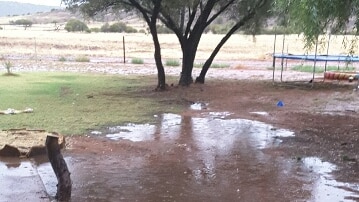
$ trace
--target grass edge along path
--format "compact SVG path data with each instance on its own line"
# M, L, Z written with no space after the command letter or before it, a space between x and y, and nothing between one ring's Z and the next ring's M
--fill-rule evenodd
M49 131L55 131L65 135L84 134L90 130L99 129L105 126L114 125L119 125L127 123L135 123L154 122L154 114L166 112L171 112L175 113L181 111L181 106L166 102L160 101L164 97L156 94L162 92L153 92L156 80L153 76L130 76L87 74L61 73L22 73L17 76L0 76L0 110L5 110L9 108L18 110L22 110L26 108L32 108L34 113L26 113L14 115L0 115L0 129L5 130L15 128L42 129Z

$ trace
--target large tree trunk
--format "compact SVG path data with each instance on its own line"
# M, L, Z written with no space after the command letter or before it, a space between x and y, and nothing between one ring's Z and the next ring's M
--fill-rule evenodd
M180 76L179 85L184 86L188 86L193 83L192 72L196 55L197 50L199 42L200 42L201 35L192 34L194 35L188 39L184 39L180 40L183 57L182 60L182 71Z
M155 51L154 56L158 74L158 81L157 90L165 90L166 88L166 79L165 74L164 67L162 63L161 54L161 50L159 41L156 28L156 25L152 25L155 27L151 27L151 32L154 43Z
M194 55L195 55L189 48L183 50L182 67L182 71L180 76L179 85L184 86L188 86L193 83L192 73L194 62Z

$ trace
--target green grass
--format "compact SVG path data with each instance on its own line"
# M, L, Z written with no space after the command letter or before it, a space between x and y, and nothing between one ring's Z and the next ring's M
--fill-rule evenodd
M167 61L166 59L165 65L168 66L180 66L180 62L178 60L174 59L168 59Z
M75 134L85 134L88 130L98 129L110 125L118 125L126 123L141 123L154 121L152 116L162 111L171 112L179 112L180 106L168 105L158 101L160 96L153 95L152 87L155 86L156 79L153 77L132 77L101 75L84 74L62 73L23 73L16 77L1 76L0 83L0 110L5 110L9 108L22 110L28 107L33 109L34 113L11 115L1 115L0 130L16 128L44 129L48 131L55 131L66 135ZM152 95L146 97L146 93Z
M212 63L210 67L211 68L226 68L231 66L229 64L221 63L220 64L216 63ZM194 66L196 68L201 68L203 67L204 63L195 63Z
M131 63L134 64L144 64L144 60L140 58L132 58Z
M298 65L291 68L291 69L295 71L306 72L313 72L313 66L311 65ZM322 66L316 66L315 72L318 73L323 73L325 70L326 69ZM355 70L355 67L350 67L350 66L348 67L339 67L339 70L351 71ZM329 71L338 71L338 66L327 66L326 70Z

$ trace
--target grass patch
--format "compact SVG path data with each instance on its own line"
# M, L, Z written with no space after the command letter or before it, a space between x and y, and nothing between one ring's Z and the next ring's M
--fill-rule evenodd
M306 72L313 72L313 66L309 65L298 65L291 68L291 69L295 71ZM318 73L323 73L325 70L325 68L321 66L316 66L315 72ZM338 71L338 66L327 66L326 70L329 71ZM351 71L355 70L355 67L347 67L343 68L339 68L339 70Z
M77 56L79 57L75 58L75 61L78 62L90 62L90 59L88 57L84 56Z
M144 64L144 60L140 58L132 58L131 63L134 64Z
M222 63L220 64L216 63L212 63L210 67L211 68L226 68L231 66L228 64ZM205 63L195 63L194 66L196 68L202 68L204 64Z
M167 61L166 59L165 65L168 66L180 66L180 62L178 60L174 59L168 59Z
M213 63L211 66L211 68L226 68L230 66L229 64L221 63L222 64Z
M155 94L152 90L156 81L155 77L134 77L124 76L63 73L24 73L17 77L2 77L0 80L1 89L0 90L0 110L5 110L9 108L22 110L28 107L34 109L33 113L13 115L1 115L0 129L4 130L14 128L44 129L48 131L55 131L66 135L75 134L83 134L90 130L99 129L105 126L112 125L118 125L126 123L135 123L154 122L153 115L163 112L179 112L181 106L168 103L162 101L164 98Z

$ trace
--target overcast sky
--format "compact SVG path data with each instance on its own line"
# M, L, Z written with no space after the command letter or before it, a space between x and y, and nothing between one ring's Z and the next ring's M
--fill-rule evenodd
M0 0L1 1L11 1L24 3L28 3L42 5L56 6L60 6L61 4L61 0ZM64 6L63 3L62 6Z

